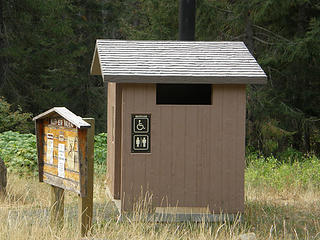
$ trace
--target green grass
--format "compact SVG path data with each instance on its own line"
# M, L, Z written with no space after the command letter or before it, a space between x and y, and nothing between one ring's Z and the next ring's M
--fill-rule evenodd
M245 210L243 216L243 221L208 223L195 223L191 222L177 223L157 223L144 221L144 212L142 207L135 214L138 221L124 218L123 222L117 222L117 215L111 202L106 196L104 177L96 176L94 186L94 213L95 217L90 239L155 239L162 240L171 239L175 240L182 239L192 240L196 239L237 240L240 234L251 232L255 233L258 240L276 239L287 240L294 239L317 240L320 235L320 191L312 189L303 190L298 188L284 188L281 192L269 186L254 187L250 182L246 183L246 195ZM49 208L50 196L50 187L44 183L39 183L38 179L34 177L29 178L19 177L15 174L9 173L6 199L0 202L0 239L73 239L80 239L77 227L77 195L66 190L65 207L65 224L63 230L57 231L48 224L49 218L45 210Z
M245 180L249 182L256 187L270 187L280 191L288 188L292 188L307 189L311 187L320 190L320 162L318 158L314 155L310 155L302 156L299 160L295 160L291 162L284 161L280 161L273 157L267 157L259 156L256 154L252 154L247 157L247 164Z

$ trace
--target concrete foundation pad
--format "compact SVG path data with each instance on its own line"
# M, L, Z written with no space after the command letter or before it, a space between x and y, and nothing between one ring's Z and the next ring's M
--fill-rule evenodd
M134 213L127 213L123 214L121 211L121 200L113 199L110 191L107 186L106 191L108 196L112 201L115 205L118 210L119 216L118 221L122 221L129 217L130 220L137 221L162 222L211 222L242 221L243 218L241 214L211 213L208 208L198 207L156 207L155 211L154 213L140 214L135 215Z
M239 219L239 215L235 214L226 214L222 213L216 214L209 212L209 208L197 207L157 207L154 214L154 219L155 221L164 222L182 222L186 221L197 222L215 222L234 221L237 219Z
M118 219L118 221L123 221L126 219L130 219L130 221L134 221L157 222L162 223L169 222L227 222L242 221L242 216L233 214L197 214L193 213L189 214L177 214L179 213L171 214L172 213L165 214L151 213L143 215L139 215L137 216L133 213L124 213L126 214L121 214Z

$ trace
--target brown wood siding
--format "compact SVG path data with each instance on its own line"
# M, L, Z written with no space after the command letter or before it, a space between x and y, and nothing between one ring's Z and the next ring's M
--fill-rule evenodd
M108 178L107 180L109 189L114 199L120 199L121 162L121 129L121 85L114 83L108 83L108 110L107 137L107 172Z
M153 194L153 206L205 207L209 206L210 210L218 213L222 212L234 213L243 211L244 193L244 164L245 142L245 85L213 85L212 98L212 105L156 105L156 84L122 84L122 145L121 197L123 210L131 210L133 202L148 191ZM151 114L151 153L143 154L137 154L131 153L131 114L139 114L141 113Z

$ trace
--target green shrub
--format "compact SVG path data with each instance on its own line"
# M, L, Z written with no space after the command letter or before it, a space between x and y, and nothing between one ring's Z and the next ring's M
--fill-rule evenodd
M256 187L271 187L277 190L282 190L296 187L299 188L306 189L311 186L317 189L320 189L320 161L316 156L312 155L301 156L299 159L295 157L294 159L288 160L283 158L281 161L272 156L266 158L262 156L255 154L250 154L247 158L247 167L245 175L246 182Z
M22 112L21 108L17 108L19 109L15 111L11 111L11 105L5 101L4 97L0 97L0 133L2 132L11 130L12 131L16 131L24 133L30 132L31 128L32 129L33 125L31 121L32 114L30 113L22 113Z
M36 174L37 166L37 158L36 139L35 135L31 134L21 134L17 132L9 131L0 134L0 156L4 161L9 171L14 172L21 174Z
M280 160L272 156L267 158L255 153L248 154L247 159L247 166L245 174L246 182L256 187L271 187L278 190L282 190L294 187L304 188L306 189L311 186L320 190L320 161L316 156L310 155L301 156L292 150L291 154L285 153ZM37 174L37 160L36 139L34 134L20 134L16 132L8 131L0 134L0 155L5 162L9 171L21 174ZM95 165L95 174L104 174L106 171L107 137L107 133L101 133L95 136L95 155L94 159ZM286 157L292 159L287 161Z
M6 132L0 133L0 156L4 161L9 171L14 172L25 175L32 174L34 175L37 174L37 158L36 139L35 135L31 134L21 134L17 132L8 131ZM105 132L95 136L95 172L99 174L105 173L106 169L106 141L107 137Z
M304 158L303 153L291 147L288 147L286 150L278 154L278 158L283 162L294 163L292 162L303 160Z
M95 136L95 150L94 154L95 168L95 172L98 174L104 174L106 171L106 164L107 146L107 134L105 133L101 133Z

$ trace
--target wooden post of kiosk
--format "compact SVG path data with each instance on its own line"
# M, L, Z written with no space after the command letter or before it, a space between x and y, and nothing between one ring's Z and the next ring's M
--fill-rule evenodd
M81 235L82 237L86 236L92 225L93 207L93 186L94 164L94 138L95 126L95 122L94 118L83 118L83 120L90 124L91 128L88 129L87 136L87 151L88 165L88 169L87 173L88 175L87 192L87 196L85 197L79 197L78 214L79 218L79 222Z
M64 221L64 189L51 185L50 188L51 199L50 206L50 223L52 228L56 227L60 229L63 227Z

